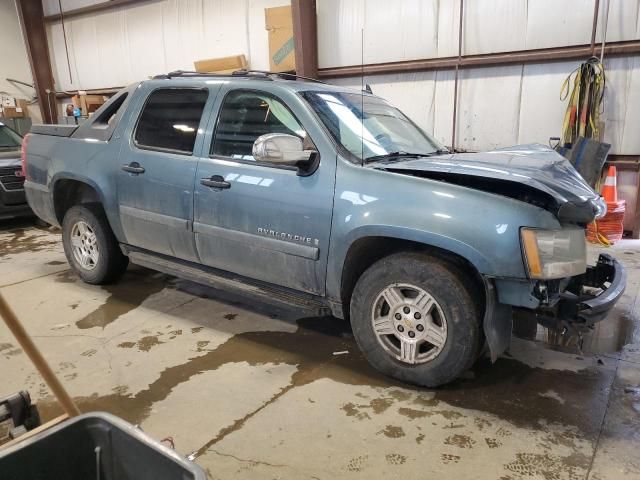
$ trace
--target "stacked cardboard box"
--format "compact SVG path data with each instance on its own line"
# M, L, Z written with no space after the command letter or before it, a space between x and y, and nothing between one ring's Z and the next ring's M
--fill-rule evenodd
M4 95L0 95L0 116L7 118L20 118L29 116L28 111L28 101L24 99L18 99L8 96Z
M81 116L88 116L94 112L104 104L107 98L101 95L80 94L72 97L72 102L74 106L81 109Z

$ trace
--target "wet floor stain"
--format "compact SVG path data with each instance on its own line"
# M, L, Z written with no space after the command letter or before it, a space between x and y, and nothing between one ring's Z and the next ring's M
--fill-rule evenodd
M45 250L50 250L60 245L60 239L58 235L53 235L49 230L34 228L18 228L2 233L10 238L4 238L0 244L0 260L15 254L37 252Z
M22 349L16 347L15 348L13 344L9 343L0 343L0 354L1 354L7 358L12 357L18 355L22 353Z
M159 274L151 274L147 271L141 270L135 270L126 272L124 280L112 285L106 285L99 287L110 293L105 302L94 310L75 322L77 329L105 328L120 317L139 307L142 302L152 295L161 291L167 286L166 276ZM56 281L66 283L74 283L82 281L72 272L68 271L56 275Z
M180 384L203 372L214 370L225 364L244 362L253 365L268 363L296 365L298 370L291 377L291 382L259 409L263 409L289 391L322 378L330 379L340 383L380 388L380 397L342 407L346 415L364 421L394 406L394 402L412 400L412 406L401 405L404 409L398 412L409 419L432 415L440 415L453 421L463 415L449 407L483 411L507 420L519 427L544 429L548 423L574 426L584 435L593 435L597 430L601 413L606 405L608 388L612 379L610 370L588 369L577 372L533 368L510 358L502 358L492 365L487 361L480 361L474 368L474 379L462 380L436 390L415 388L409 391L396 388L405 386L376 372L358 351L346 322L330 317L312 317L298 320L298 330L292 333L267 331L239 333L221 345L182 364L166 368L147 388L134 394L81 397L76 400L83 411L106 410L116 414L135 424L140 423L148 416L153 404L164 399ZM238 420L215 435L207 445L203 446L203 451L241 427L257 410ZM548 391L550 384L565 401L562 405L552 398L544 398L539 395ZM352 355L334 356L333 351L351 350ZM43 418L50 418L55 412L47 412L44 406ZM509 436L510 432L496 432L496 436ZM149 345L157 345L155 337Z
M401 465L405 463L407 459L407 457L403 455L396 453L391 453L384 456L386 460L389 465Z
M363 470L368 459L367 454L362 456L358 456L351 459L346 466L346 470L350 472L359 472Z
M132 341L128 341L122 342L117 345L118 348L130 349L131 348L137 347L137 350L143 352L149 352L153 348L166 342L164 342L159 340L158 336L152 335L147 335L134 342Z
M405 436L405 433L402 427L398 426L390 425L386 425L386 427L382 430L377 433L381 434L389 438L400 438Z
M518 475L518 478L542 478L551 480L560 479L576 480L584 478L584 468L589 464L590 459L584 455L577 453L564 457L552 454L522 453L518 453L515 460L505 465L506 469Z
M54 266L63 265L67 264L67 262L54 260L55 261L52 261L46 262L46 265Z
M444 445L450 445L455 446L459 448L466 449L471 449L475 444L477 442L467 435L454 434L448 437L444 441Z
M158 339L158 337L153 335L149 335L142 338L137 342L138 349L139 351L148 352L154 347L164 343Z
M493 438L484 438L485 442L489 449L499 448L501 445L502 447L502 442L497 439Z
M441 454L441 459L444 465L445 464L453 463L457 463L460 461L461 457L457 455L450 454L444 453L445 454Z

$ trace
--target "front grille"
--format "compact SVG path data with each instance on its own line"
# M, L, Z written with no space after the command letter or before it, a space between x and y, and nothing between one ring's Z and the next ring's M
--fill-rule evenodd
M16 172L20 172L20 167L4 167L0 169L0 183L5 190L10 191L19 190L23 189L24 177L20 176L16 176Z

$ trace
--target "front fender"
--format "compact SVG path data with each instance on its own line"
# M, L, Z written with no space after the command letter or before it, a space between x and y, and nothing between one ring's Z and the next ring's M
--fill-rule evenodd
M343 270L350 247L359 239L367 237L383 237L410 241L439 248L462 257L472 264L482 276L489 277L526 279L526 275L520 244L520 227L525 226L541 228L559 228L559 223L552 213L535 206L499 195L440 181L358 166L338 161L331 240L328 258L327 293L331 300L340 301Z

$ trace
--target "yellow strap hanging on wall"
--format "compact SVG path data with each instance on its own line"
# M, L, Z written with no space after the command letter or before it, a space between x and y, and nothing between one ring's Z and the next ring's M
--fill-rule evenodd
M600 134L599 127L599 119L602 107L605 84L605 70L603 65L596 57L592 57L568 75L561 87L560 98L563 102L569 96L569 100L565 114L562 129L562 145L573 144L578 137L598 139ZM573 77L573 88L569 88Z

